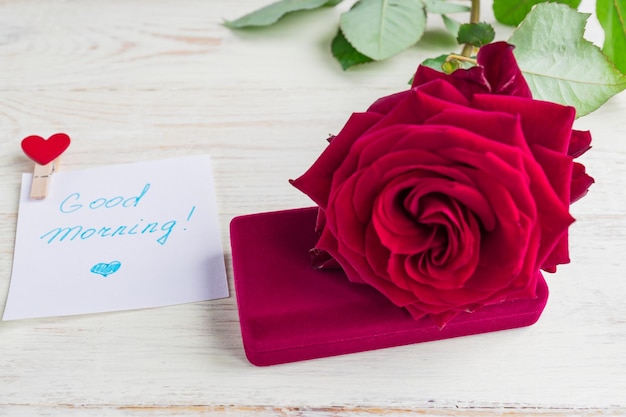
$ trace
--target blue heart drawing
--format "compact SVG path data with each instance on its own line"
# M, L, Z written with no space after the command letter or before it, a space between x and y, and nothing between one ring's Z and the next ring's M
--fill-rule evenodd
M93 273L101 275L105 277L118 271L122 264L118 261L113 261L108 263L99 263L93 266L90 271Z

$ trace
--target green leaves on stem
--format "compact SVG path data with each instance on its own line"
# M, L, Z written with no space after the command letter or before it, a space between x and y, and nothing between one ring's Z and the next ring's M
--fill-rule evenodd
M535 98L573 106L577 109L577 116L582 116L596 109L612 96L626 88L626 76L620 73L599 48L583 38L584 29L588 14L579 13L564 5L546 3L535 6L508 41L515 46L514 55Z
M426 27L426 17L428 13L441 15L448 30L456 37L461 23L448 16L455 13L466 13L471 10L467 5L445 0L357 0L350 9L341 15L339 29L331 45L333 55L345 70L356 65L378 60L384 60L414 45L421 39ZM281 0L234 20L225 21L225 25L232 29L243 29L253 27L272 25L286 15L291 13L338 5L343 0Z
M493 9L496 19L501 23L513 26L516 26L520 24L535 5L546 2L546 0L493 0ZM550 0L551 2L565 4L575 9L579 6L581 0Z
M593 111L612 96L626 88L626 14L626 0L597 0L596 9L598 19L605 32L603 51L583 38L584 27L588 15L579 13L575 9L582 0L493 0L494 14L498 22L518 26L509 42L516 46L514 54L535 98L575 106L579 117ZM428 15L440 14L446 28L464 47L461 57L450 53L426 60L423 64L448 73L474 65L470 56L478 48L496 39L492 25L478 22L479 0L472 0L470 9L466 0L354 0L351 8L341 15L339 27L331 45L331 51L344 70L357 65L389 58L414 45L420 40L426 29ZM272 25L285 15L297 12L335 6L343 0L281 0L234 20L225 22L226 26L235 29ZM459 13L468 24L462 24L450 15Z
M622 73L626 73L626 0L596 0L596 11L597 17L605 33L605 38L603 47L603 51L615 64Z
M301 11L317 9L322 7L338 5L343 0L281 0L231 21L225 21L224 24L228 27L233 29L240 28L245 28L271 25L275 23L284 16L290 13Z
M360 0L347 12L342 15L340 21L340 30L351 45L362 54L374 60L382 60L392 56L415 44L423 35L426 23L426 16L424 3L420 0Z
M458 31L457 40L459 44L469 44L479 48L482 46L492 42L495 37L495 31L491 25L484 23L470 23L461 25Z
M372 62L374 60L364 55L355 49L347 40L340 29L333 40L331 46L331 50L333 55L339 62L344 70L356 65Z

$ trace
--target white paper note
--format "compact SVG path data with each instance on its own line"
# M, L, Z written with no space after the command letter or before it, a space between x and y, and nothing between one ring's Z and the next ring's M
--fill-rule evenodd
M163 306L227 297L228 291L215 197L210 158L206 155L56 173L52 177L48 197L42 200L29 199L32 174L23 174L11 283L3 320L91 313Z

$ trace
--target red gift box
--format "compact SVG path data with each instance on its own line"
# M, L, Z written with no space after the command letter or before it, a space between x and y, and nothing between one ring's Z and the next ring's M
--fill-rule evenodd
M528 326L537 321L547 303L548 289L542 276L538 278L537 298L511 301L484 307L472 313L460 313L441 330L430 317L414 320L407 311L394 305L385 297L369 286L351 283L341 270L317 270L312 268L309 252L319 237L315 231L317 208L305 208L235 217L231 223L231 238L234 278L243 343L247 358L254 365L264 366L410 344Z

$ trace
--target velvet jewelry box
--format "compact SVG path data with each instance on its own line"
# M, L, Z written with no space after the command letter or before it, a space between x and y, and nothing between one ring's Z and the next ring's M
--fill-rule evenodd
M511 301L485 307L473 313L461 313L441 329L428 317L416 321L403 309L396 306L368 285L350 283L341 270L317 270L312 268L309 251L315 244L318 237L314 230L318 208L305 208L235 217L231 223L231 240L235 286L243 343L247 358L253 365L264 366L456 337L528 326L537 321L547 303L548 291L544 278L538 279L537 298Z

